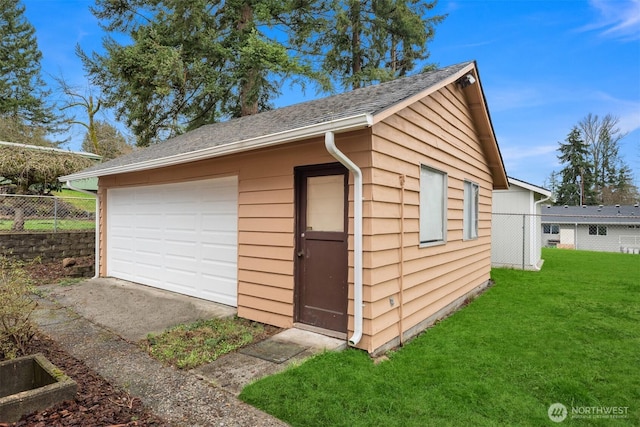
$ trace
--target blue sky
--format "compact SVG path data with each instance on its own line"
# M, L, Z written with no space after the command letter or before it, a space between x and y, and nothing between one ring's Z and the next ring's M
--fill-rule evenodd
M589 113L603 115L610 113L619 117L621 129L629 134L621 141L621 155L634 172L636 184L640 186L640 0L566 0L544 1L521 0L499 1L462 0L454 1L440 0L436 12L449 14L446 20L437 27L435 39L430 45L431 61L443 66L476 59L495 131L508 175L541 186L551 172L560 169L556 156L559 141L563 141L574 125ZM83 87L87 85L80 63L73 50L78 42L85 51L100 50L102 33L89 9L93 0L23 0L28 20L36 27L39 46L43 54L43 72L57 76L63 75L68 82ZM301 95L298 89L284 85L285 92L275 103L281 106L317 96L312 89ZM85 131L80 127L71 131L71 141L66 147L78 151Z

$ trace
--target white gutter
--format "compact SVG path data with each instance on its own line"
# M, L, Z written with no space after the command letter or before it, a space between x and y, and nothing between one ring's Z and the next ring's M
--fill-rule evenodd
M362 310L363 302L362 281L363 265L362 261L363 257L362 245L363 237L362 227L363 217L362 211L363 207L362 192L363 194L362 173L359 167L336 147L334 137L334 132L328 130L325 134L325 147L330 154L354 174L354 179L354 333L348 341L350 345L354 346L358 344L362 337L363 314Z
M74 187L71 183L71 181L67 180L66 185L69 189L94 196L96 203L96 210L95 214L96 218L95 233L95 239L94 270L94 274L93 279L99 277L99 219L100 218L99 209L100 208L98 195L89 191L82 189Z
M76 173L58 178L62 182L74 180L146 170L197 161L262 148L278 145L294 141L320 136L330 131L335 133L356 130L371 126L374 121L370 114L364 113L356 115L329 121L262 136L206 148L200 150L177 154L171 156L148 160L125 165L109 167L102 169Z

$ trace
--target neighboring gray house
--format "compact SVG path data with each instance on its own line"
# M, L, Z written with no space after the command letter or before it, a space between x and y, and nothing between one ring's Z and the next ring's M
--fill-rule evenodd
M543 206L542 226L543 244L547 246L554 246L562 248L599 251L633 253L640 254L640 208L638 203L634 205L598 206Z
M541 229L540 215L542 202L548 201L551 196L551 191L514 178L508 177L509 190L493 190L492 244L491 259L492 267L510 267L531 270L539 270L542 265L541 253L542 241L540 233Z

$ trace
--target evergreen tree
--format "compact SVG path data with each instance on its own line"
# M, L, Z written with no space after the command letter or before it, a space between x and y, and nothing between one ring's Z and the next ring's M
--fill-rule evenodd
M55 145L47 138L46 130L41 127L30 126L18 118L0 115L0 141L4 141L31 145L46 146L51 146Z
M543 186L551 191L553 200L554 199L556 199L559 186L559 184L558 180L560 176L559 172L553 171L552 171L548 177L544 180Z
M593 198L591 176L591 165L588 161L588 151L578 128L574 126L572 130L565 139L566 143L560 143L558 158L564 167L561 171L561 182L557 190L556 199L556 204L563 205L570 205L593 204Z
M602 203L609 205L622 204L620 205L637 203L640 199L640 193L637 188L633 183L633 175L631 169L625 165L618 170L616 177L612 180L611 184L604 188L602 194Z
M327 27L323 28L323 34L312 42L315 52L321 55L322 70L328 74L345 88L358 88L369 84L391 80L409 73L421 62L429 58L427 43L435 36L435 26L445 19L445 15L426 16L436 5L438 1L406 0L334 0L330 5L329 15L331 19L324 21ZM426 64L425 69L433 68Z
M293 7L289 0L241 0L219 1L193 0L124 0L118 1L98 0L93 12L102 22L107 32L128 34L131 38L131 44L123 45L110 38L104 40L105 55L88 55L77 49L95 85L101 87L106 107L115 107L119 119L123 117L136 136L138 145L144 145L218 120L222 117L248 115L270 108L270 100L279 93L280 79L293 75L313 76L311 68L303 63L302 59L290 55L283 44L265 33L266 25L275 22L286 22L286 17ZM296 22L292 29L293 38L303 22Z
M619 118L609 114L601 118L590 113L581 120L578 125L588 150L588 159L592 166L591 184L594 195L593 203L610 204L622 204L624 200L632 200L638 191L633 182L633 177L630 169L619 155L620 142L626 135L618 126Z
M11 139L16 142L31 143L28 139L32 133L40 134L61 131L60 122L54 111L53 106L48 105L46 99L51 93L44 88L45 84L41 76L41 68L40 63L42 55L38 48L34 27L30 24L24 15L25 8L20 1L12 0L0 0L0 119L9 124L15 133L6 136L0 135L4 139Z

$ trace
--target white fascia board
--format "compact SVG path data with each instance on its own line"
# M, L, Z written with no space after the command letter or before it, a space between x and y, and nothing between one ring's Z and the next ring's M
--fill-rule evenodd
M203 149L161 158L87 172L80 172L58 178L62 182L146 170L186 163L202 160L273 146L324 135L328 131L339 133L361 129L373 126L373 117L367 113L357 115L285 131Z
M518 186L530 191L540 194L547 197L551 196L551 191L520 180L510 177L508 177L509 184Z

